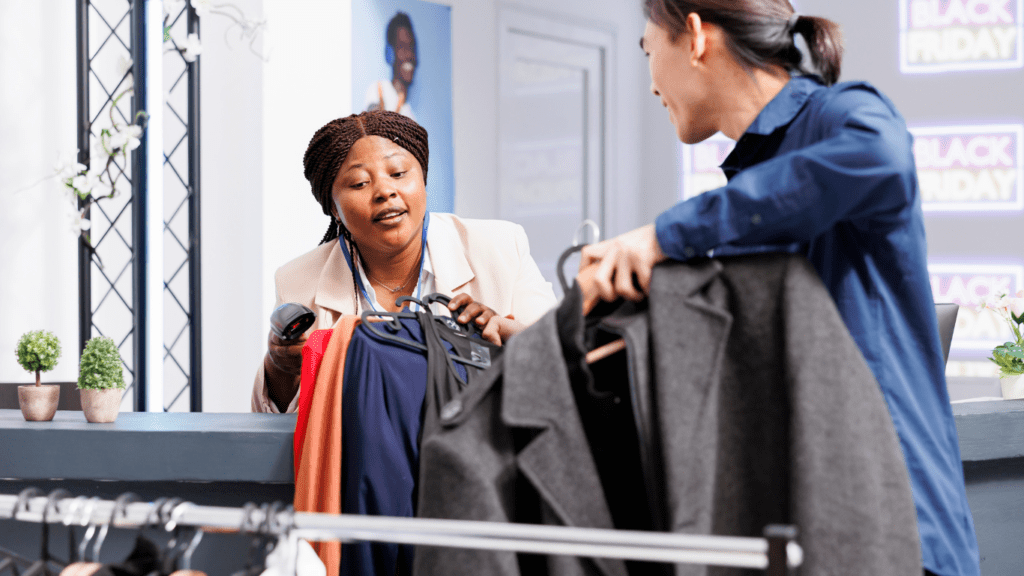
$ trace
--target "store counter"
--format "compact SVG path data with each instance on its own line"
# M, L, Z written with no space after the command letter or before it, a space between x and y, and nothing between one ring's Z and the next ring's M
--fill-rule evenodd
M974 520L980 548L982 575L1019 575L1024 564L1024 549L1019 542L1024 531L1024 400L967 402L953 405L964 468L968 499Z
M112 499L129 490L148 502L163 497L178 497L201 505L230 506L278 501L291 504L294 492L293 481L292 439L296 420L295 414L121 413L113 424L87 424L81 411L58 411L52 422L26 422L19 410L0 410L0 494L16 494L28 486L36 486L48 493L60 487L72 494ZM197 550L192 565L211 574L230 574L242 569L249 555L251 538L235 534L208 534ZM38 558L40 526L0 519L0 546L28 558ZM113 529L100 558L105 561L122 561L134 543L135 531ZM53 529L50 548L65 559L69 529ZM80 537L84 528L74 528Z
M291 501L293 497L292 439L296 415L179 413L122 413L114 424L87 424L81 412L59 411L52 423L25 422L19 410L0 410L0 493L13 494L30 485L49 491L60 486L74 494L113 498L129 489L146 500L175 495L198 504L238 506L247 502ZM1024 549L1018 541L1024 530L1024 400L957 403L953 407L965 471L967 490L981 550L984 575L1017 574L1024 563ZM0 521L0 534L10 529L9 521Z

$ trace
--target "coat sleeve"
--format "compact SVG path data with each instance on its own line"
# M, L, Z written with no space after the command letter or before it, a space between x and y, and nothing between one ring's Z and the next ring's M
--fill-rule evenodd
M251 401L251 406L252 412L261 413L281 413L274 402L269 397L269 393L265 381L264 356L258 367L254 383ZM276 296L274 308L284 303L282 299L279 278L280 270L275 275L275 296ZM299 395L297 392L284 413L292 413L297 411Z
M519 265L516 274L512 302L512 313L519 322L529 325L534 323L557 303L551 283L545 280L538 266L530 253L529 241L523 226L516 224L513 235L517 253L519 257Z
M881 230L898 225L904 218L903 212L918 202L916 175L911 148L911 139L901 118L877 93L866 87L856 87L839 93L818 109L806 112L817 115L823 138L809 146L783 153L741 171L724 186L679 203L660 215L656 221L657 238L663 251L673 259L684 260L725 244L737 246L810 241L839 222L846 221L863 228Z

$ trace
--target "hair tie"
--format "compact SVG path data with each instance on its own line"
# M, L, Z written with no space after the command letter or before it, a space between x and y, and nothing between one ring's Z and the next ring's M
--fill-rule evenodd
M787 30L790 35L794 34L798 22L802 16L799 12L794 12L789 18L787 22Z

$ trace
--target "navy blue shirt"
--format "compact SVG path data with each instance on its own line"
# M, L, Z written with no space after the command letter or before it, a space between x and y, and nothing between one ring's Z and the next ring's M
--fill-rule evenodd
M879 383L897 431L910 476L916 506L924 567L941 576L980 574L979 557L972 517L967 503L958 440L948 394L934 306L927 268L925 231L910 134L894 105L872 86L858 81L826 88L815 77L794 77L757 117L722 165L729 184L677 204L656 218L656 232L660 246L668 257L682 261L713 249L718 253L757 251L765 246L795 245L813 264Z

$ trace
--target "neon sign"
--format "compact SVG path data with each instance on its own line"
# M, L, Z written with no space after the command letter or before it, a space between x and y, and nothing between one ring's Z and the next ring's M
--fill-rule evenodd
M994 347L1012 338L1012 333L1004 320L990 310L978 311L978 307L987 299L997 297L1003 294L1015 294L1024 287L1024 266L1016 265L929 264L928 269L934 302L952 302L960 305L951 350L989 351Z
M954 71L1018 68L1024 66L1024 0L900 0L900 33L901 71L905 73L934 73Z
M915 138L914 152L924 211L1018 211L1024 208L1024 125L994 125L990 126L967 126L916 128L909 129Z

